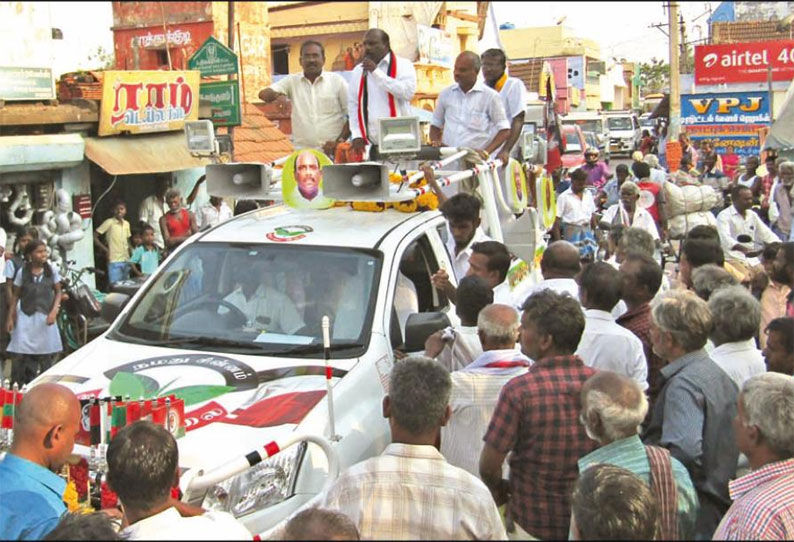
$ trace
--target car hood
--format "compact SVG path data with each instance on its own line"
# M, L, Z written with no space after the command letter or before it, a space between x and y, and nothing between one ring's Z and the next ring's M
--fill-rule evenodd
M179 435L172 421L180 452L180 466L184 468L210 468L256 449L293 431L326 395L325 369L324 360L284 358L216 353L116 342L100 337L52 367L32 383L55 382L69 387L83 403L82 428L77 440L78 444L88 444L90 432L88 400L95 397L121 396L133 399L158 397L173 394L185 401L185 436ZM354 366L357 360L333 360L332 380L338 380Z
M580 166L585 164L585 159L583 154L563 154L561 158L563 167L570 169L574 167Z

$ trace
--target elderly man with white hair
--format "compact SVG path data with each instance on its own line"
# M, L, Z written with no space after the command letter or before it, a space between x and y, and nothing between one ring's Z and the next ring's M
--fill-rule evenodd
M661 369L663 385L656 401L650 422L643 435L646 444L655 444L666 448L687 467L698 494L700 505L696 526L696 538L710 539L720 519L730 506L728 483L736 474L738 451L734 442L731 422L736 410L737 387L727 374L710 358L704 348L713 326L712 316L705 301L691 291L672 290L652 304L650 332L654 351L669 363Z
M492 304L485 307L479 314L477 321L478 335L484 352L464 369L451 373L452 389L450 400L452 415L448 424L441 429L441 452L451 464L464 469L479 477L479 460L483 445L482 437L487 430L503 385L516 376L526 373L533 362L520 352L516 345L519 335L520 319L519 312L510 305Z
M694 535L695 522L699 506L698 497L687 469L664 448L643 445L638 434L640 425L648 412L648 402L640 386L631 378L609 371L600 371L585 382L581 392L582 409L581 420L590 438L598 442L601 447L578 460L579 472L597 464L610 464L627 469L647 482L659 499L660 506L664 509L663 518L670 518L677 521L663 521L662 539L691 539Z
M760 303L747 289L740 286L732 286L722 288L713 293L708 301L714 325L710 337L715 347L709 355L719 367L724 370L740 389L749 378L766 371L763 355L756 346L754 337L760 323L761 315Z
M733 503L721 522L714 536L714 540L794 540L794 380L789 376L777 373L764 373L746 381L738 398L737 413L733 426L738 447L749 459L752 472L729 483L730 495Z
M619 193L620 202L611 206L605 211L602 221L614 225L620 224L626 227L635 227L640 228L648 232L657 242L660 237L654 219L648 211L638 205L640 194L640 189L638 185L631 181L626 181L621 185Z
M665 184L667 175L664 170L660 167L659 160L656 155L650 154L646 154L643 159L643 162L647 164L650 168L650 181L662 186Z

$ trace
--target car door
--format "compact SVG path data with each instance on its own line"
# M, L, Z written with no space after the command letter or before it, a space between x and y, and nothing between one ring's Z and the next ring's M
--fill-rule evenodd
M450 273L450 281L456 285L450 259L436 228L446 229L446 224L441 220L429 224L405 237L398 245L390 274L390 292L387 301L387 320L385 329L389 330L390 339L393 349L403 345L405 338L405 326L408 316L413 313L443 312L453 324L458 321L454 313L454 307L446 296L432 286L431 276L443 267Z

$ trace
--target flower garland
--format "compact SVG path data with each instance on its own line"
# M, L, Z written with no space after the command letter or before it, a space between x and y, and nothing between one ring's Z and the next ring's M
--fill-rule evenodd
M389 208L393 208L398 211L406 213L410 213L421 211L434 210L438 208L439 204L437 197L431 190L411 200L399 202L377 202L355 201L350 202L350 206L355 210L370 212L382 212ZM393 172L389 174L390 182L396 184L403 182L403 176L399 173ZM427 181L423 178L410 184L408 188L420 188L426 186ZM347 205L347 202L337 202L337 205Z

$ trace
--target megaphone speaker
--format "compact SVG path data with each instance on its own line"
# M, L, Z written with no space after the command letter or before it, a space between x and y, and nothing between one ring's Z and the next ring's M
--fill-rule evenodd
M389 196L389 175L387 166L377 163L360 162L347 164L329 165L322 167L323 179L323 195L328 198L345 201L386 201Z
M206 169L207 190L210 196L229 197L239 199L267 199L270 189L272 171L269 165L259 163L227 163L223 164L207 164Z

